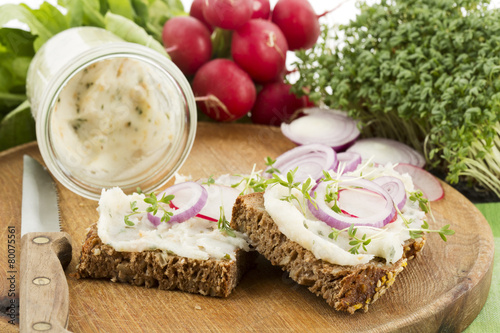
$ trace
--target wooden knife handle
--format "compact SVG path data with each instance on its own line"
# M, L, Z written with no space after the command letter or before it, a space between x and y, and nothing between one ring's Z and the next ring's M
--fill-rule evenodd
M71 260L71 237L65 232L36 232L24 235L21 240L20 285L20 332L68 332L66 328L68 323L69 303L69 297L68 286L64 270Z

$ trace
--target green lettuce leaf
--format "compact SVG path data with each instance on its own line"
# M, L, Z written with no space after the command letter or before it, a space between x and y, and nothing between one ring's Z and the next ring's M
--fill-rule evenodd
M23 4L20 5L9 4L0 6L0 26L3 26L11 20L16 19L23 23L28 25L32 34L39 36L35 42L35 50L39 50L37 49L54 34L52 32L49 27L48 29L37 17L30 8Z
M162 44L156 40L150 35L141 27L132 21L122 16L118 15L108 12L105 16L106 29L112 32L119 37L126 41L140 44L151 48L168 57L168 56Z
M32 141L36 139L35 128L35 122L31 114L30 105L28 101L25 101L14 110L7 115L0 123L0 150L4 150L18 145Z
M131 2L128 0L108 0L109 9L112 13L120 15L127 18L133 21L136 14L133 7Z
M6 114L26 99L25 92L25 85L27 70L34 54L33 42L37 38L30 33L20 29L4 28L0 28L0 118Z

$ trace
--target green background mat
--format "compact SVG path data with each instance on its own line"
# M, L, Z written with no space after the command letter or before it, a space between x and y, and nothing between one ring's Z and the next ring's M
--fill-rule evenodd
M500 203L482 203L476 205L488 221L492 229L494 238L495 248L494 263L493 272L490 290L486 303L479 315L465 331L468 333L479 333L500 332Z

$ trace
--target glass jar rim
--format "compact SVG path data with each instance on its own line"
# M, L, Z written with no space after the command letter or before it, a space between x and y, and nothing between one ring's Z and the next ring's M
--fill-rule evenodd
M103 187L96 184L90 184L84 180L70 177L59 162L51 142L51 137L49 131L52 108L62 90L72 77L91 64L102 60L116 58L130 58L142 61L159 69L173 80L182 94L183 101L185 104L182 110L186 130L177 132L186 137L181 140L180 145L171 147L174 151L172 156L174 160L169 161L169 165L165 168L164 172L154 184L140 189L146 192L152 192L164 186L168 181L182 165L189 154L193 144L196 132L197 117L195 100L188 81L178 67L162 54L145 46L127 42L113 42L94 47L82 53L61 67L50 80L47 84L40 99L36 116L36 129L38 144L43 160L52 174L63 186L82 196L94 200L99 199ZM125 184L118 183L113 185L120 187ZM149 179L141 179L140 182L145 182Z

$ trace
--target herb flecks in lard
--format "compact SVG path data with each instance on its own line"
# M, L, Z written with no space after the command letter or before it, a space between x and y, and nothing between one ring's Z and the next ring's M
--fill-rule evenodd
M89 178L99 181L126 179L137 175L139 170L149 170L168 149L175 134L175 127L169 116L170 111L165 92L159 86L152 67L137 60L126 58L114 58L93 63L72 77L61 91L53 107L53 114L51 118L52 136L56 153L72 173L80 178Z

